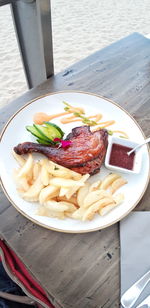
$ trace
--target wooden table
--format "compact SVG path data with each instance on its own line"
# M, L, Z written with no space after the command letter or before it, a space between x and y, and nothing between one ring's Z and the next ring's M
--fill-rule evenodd
M0 198L0 236L5 239L7 243L18 255L32 274L41 284L49 294L53 303L56 307L71 308L109 308L119 307L120 288L119 273L119 223L108 228L95 232L83 234L68 234L51 231L38 226L28 220L18 213L1 191ZM123 39L77 63L65 71L53 77L38 87L31 90L1 110L1 115L0 119L2 127L11 115L20 107L32 99L46 93L62 90L80 90L88 92L92 92L114 100L132 114L142 128L146 136L150 135L150 40L136 33ZM137 207L136 210L149 210L150 202L150 186Z

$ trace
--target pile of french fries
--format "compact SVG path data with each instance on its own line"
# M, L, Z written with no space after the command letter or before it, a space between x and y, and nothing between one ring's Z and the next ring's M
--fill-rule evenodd
M116 194L116 191L127 182L122 176L115 173L111 173L101 180L99 180L91 184L88 182L89 174L82 175L69 169L59 165L45 158L38 161L34 160L32 154L28 155L27 160L13 151L13 155L19 165L18 169L14 170L14 177L19 195L25 200L29 202L39 202L39 208L36 214L42 216L52 217L62 219L67 218L67 217L84 221L93 219L96 213L102 216L106 215L110 211L118 205L124 200L124 195L121 193Z

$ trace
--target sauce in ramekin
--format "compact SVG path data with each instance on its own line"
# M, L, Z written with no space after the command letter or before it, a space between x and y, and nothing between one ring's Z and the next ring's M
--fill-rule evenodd
M133 170L134 164L135 152L134 152L129 155L126 153L128 152L133 149L129 147L127 147L119 144L113 143L112 146L110 157L109 164L115 166L122 168L128 169L129 170Z

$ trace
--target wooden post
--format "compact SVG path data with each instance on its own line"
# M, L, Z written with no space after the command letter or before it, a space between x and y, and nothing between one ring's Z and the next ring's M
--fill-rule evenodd
M26 76L29 88L34 87L43 82L48 78L53 75L53 55L52 38L51 15L50 0L20 0L11 3L12 13L17 37Z

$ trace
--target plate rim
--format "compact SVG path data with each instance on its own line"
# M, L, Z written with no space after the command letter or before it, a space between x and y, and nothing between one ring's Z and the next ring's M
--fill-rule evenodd
M65 233L74 234L72 233L78 234L83 233L94 232L111 226L122 220L124 218L133 210L142 198L144 195L148 186L150 177L150 149L147 143L146 148L147 146L147 151L149 158L149 169L147 178L142 192L138 199L129 210L118 219L114 220L112 223L108 223L103 226L101 226L94 228L86 230L66 230L48 226L43 223L42 223L31 217L19 208L11 198L8 193L3 183L1 176L0 177L0 183L3 191L5 195L10 202L15 208L15 209L25 217L34 223L49 230ZM47 96L50 96L62 93L75 93L84 94L101 98L109 102L117 107L127 114L133 121L137 126L142 134L144 139L146 138L146 137L142 129L138 123L130 113L117 103L110 99L98 94L91 92L82 91L78 90L61 90L63 91L59 91L47 93L39 96L33 99L26 103L15 112L8 120L4 126L1 132L0 137L0 142L9 124L15 117L18 113L24 109L29 105L38 100Z

